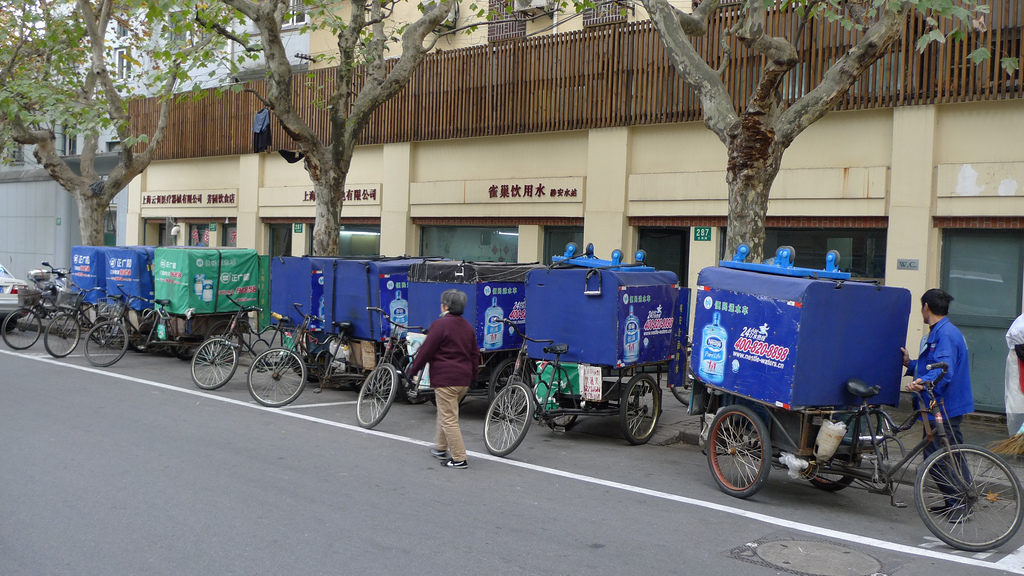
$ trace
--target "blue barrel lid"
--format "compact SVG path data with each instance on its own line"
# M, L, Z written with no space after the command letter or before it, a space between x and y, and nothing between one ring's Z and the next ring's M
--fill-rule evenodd
M797 277L846 280L851 277L850 273L838 271L839 251L831 250L826 255L826 267L822 270L798 267L794 266L795 253L793 248L789 246L782 246L777 249L775 257L763 263L745 262L746 258L750 251L749 245L741 244L738 248L732 260L724 260L719 263L721 267L779 275Z

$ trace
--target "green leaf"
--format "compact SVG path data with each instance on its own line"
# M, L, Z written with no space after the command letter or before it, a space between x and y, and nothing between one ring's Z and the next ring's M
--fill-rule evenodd
M1005 57L1000 60L1000 65L1010 76L1019 69L1019 59L1016 57Z
M981 47L976 49L969 53L967 57L972 63L977 64L981 62L990 58L991 54L987 47Z

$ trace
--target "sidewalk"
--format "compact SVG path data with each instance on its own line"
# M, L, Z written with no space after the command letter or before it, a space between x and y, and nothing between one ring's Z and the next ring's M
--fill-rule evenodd
M657 445L667 445L681 443L697 446L701 425L701 416L692 416L687 414L687 407L677 401L669 390L663 390L663 410L658 427L649 443ZM983 413L976 412L966 416L961 426L965 443L986 447L990 444L1007 438L1005 416L1001 414ZM901 396L900 406L886 410L897 423L903 423L912 411L912 402L910 394L904 392ZM920 434L921 427L916 427L907 434Z

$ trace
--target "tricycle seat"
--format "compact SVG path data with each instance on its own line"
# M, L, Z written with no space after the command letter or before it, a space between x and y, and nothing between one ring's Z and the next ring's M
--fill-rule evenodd
M171 300L167 299L158 299L154 300L155 303L165 307L170 305L171 304Z
M336 329L338 334L342 336L348 336L351 332L353 328L353 323L348 321L340 322L333 322L333 324Z
M562 343L558 343L543 347L543 351L548 354L554 354L558 355L565 354L569 349L568 344Z
M846 390L851 394L860 398L869 398L878 394L881 390L881 386L870 386L863 381L855 378L853 378L846 381Z

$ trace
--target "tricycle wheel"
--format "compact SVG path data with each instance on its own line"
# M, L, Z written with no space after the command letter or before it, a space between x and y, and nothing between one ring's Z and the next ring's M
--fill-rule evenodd
M360 389L357 402L357 418L360 425L365 428L373 428L384 418L392 405L397 394L399 374L393 365L386 363L380 363L367 377Z
M1022 523L1022 486L1007 463L987 449L971 445L952 445L949 450L940 450L930 455L918 469L915 485L915 502L919 513L927 528L937 537L950 546L964 551L981 552L1001 546L1013 538Z
M307 371L305 364L298 355L287 349L276 348L268 350L257 357L250 368L248 375L248 384L251 395L260 404L270 407L281 407L295 400L302 392L306 383Z
M119 361L126 353L128 346L128 340L125 327L120 320L111 320L97 324L91 328L85 337L85 355L90 364L100 367L107 367Z
M201 344L192 359L191 366L192 378L197 387L206 390L215 390L226 384L233 377L238 365L238 349L225 338L214 337Z
M734 497L746 498L756 493L766 483L770 469L770 438L767 428L760 417L750 407L735 404L721 408L712 422L708 438L707 456L710 469L721 490Z
M514 377L506 386L499 391L488 407L485 418L485 445L490 453L497 456L505 456L515 450L523 440L533 419L535 408L532 390Z
M648 442L653 434L661 413L661 391L655 379L650 374L642 373L633 376L628 382L622 393L619 405L621 429L629 444L638 445Z

